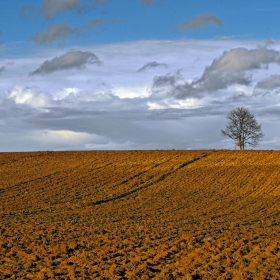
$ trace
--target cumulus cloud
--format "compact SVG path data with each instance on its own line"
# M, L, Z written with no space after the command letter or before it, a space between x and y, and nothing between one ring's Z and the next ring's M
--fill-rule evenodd
M28 87L20 85L17 85L7 91L7 98L8 100L12 100L18 105L27 105L31 107L37 108L50 106L52 102L52 98L50 94L46 92L41 91L38 87Z
M209 26L210 24L214 24L218 26L222 26L222 21L213 15L209 14L199 14L197 17L190 19L181 23L176 29L180 31L185 30L194 30L205 26Z
M160 98L168 97L183 98L187 95L190 97L192 96L196 97L197 92L189 83L185 81L184 77L180 74L180 71L178 71L174 74L168 74L154 77L153 82L151 88L151 92L153 97Z
M29 74L30 76L35 75L49 74L54 72L57 71L75 69L80 69L84 68L87 64L100 64L101 62L97 56L91 52L87 51L72 50L61 56L53 58L53 59L45 61L39 68Z
M211 65L205 68L204 72L201 78L196 81L195 80L195 84L203 90L213 91L225 88L233 84L249 85L251 81L251 71L264 68L268 68L269 64L274 63L280 64L280 52L276 50L265 48L248 49L244 48L237 48L229 51L224 52L222 56L216 59L214 59Z
M57 40L60 40L71 34L79 33L79 29L77 28L70 28L68 24L66 23L62 23L60 24L56 24L49 26L45 33L41 32L36 32L32 37L33 40L37 43L41 45L45 45L50 44Z
M229 51L224 52L220 58L214 60L210 66L206 68L208 72L209 71L214 71L216 70L228 72L238 72L257 69L263 68L267 68L270 63L280 63L280 52L273 49L263 48L259 48L253 49L239 48L233 49Z
M29 17L32 13L33 11L33 7L28 5L24 5L26 6L22 6L20 10L20 17L25 18Z
M45 0L42 5L40 10L46 18L49 18L63 11L68 10L77 10L80 2L80 0Z
M273 75L269 77L258 82L256 86L256 88L265 89L274 89L278 87L280 87L280 75Z
M146 70L158 67L165 67L166 69L167 65L168 64L163 63L159 63L155 61L151 62L145 64L140 68L136 71L139 73L146 71Z
M167 75L155 77L151 89L152 94L158 95L161 92L179 98L195 97L200 97L202 93L218 91L218 90L225 89L230 86L235 84L248 86L251 82L252 78L252 71L257 69L268 68L269 64L274 63L280 64L280 52L276 50L266 48L266 46L254 49L238 48L225 52L218 58L214 59L210 66L206 67L201 77L190 82L184 81L183 77L178 72L174 75ZM269 81L265 81L259 85L266 85L269 83L275 85L279 84L278 77L272 77Z

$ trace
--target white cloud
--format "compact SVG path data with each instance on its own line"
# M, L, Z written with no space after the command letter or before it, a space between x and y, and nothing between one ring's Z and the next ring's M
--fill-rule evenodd
M20 149L22 150L74 150L85 149L85 143L105 143L109 140L91 133L83 132L69 130L65 130L43 129L45 130L37 129L33 129L25 134L18 137L21 142L21 147L25 147L25 149ZM31 143L28 149L26 143Z
M127 86L115 85L113 88L114 94L119 97L122 98L130 98L143 97L141 98L148 97L149 95L149 91L148 93L147 89L149 85L148 84L145 86L141 86L143 87L137 86Z
M210 65L205 67L205 69L201 77L189 82L182 76L180 71L178 71L174 74L163 75L154 77L154 80L151 89L152 94L157 96L162 95L172 96L181 99L192 97L201 98L207 93L216 92L227 88L233 85L237 88L241 86L250 86L252 82L252 76L256 70L267 69L271 63L280 65L280 51L273 49L269 49L266 47L260 47L255 49L237 48L226 51L219 57L214 59ZM278 76L274 76L273 82L270 77L269 84L274 83L275 84Z
M279 88L280 86L280 75L273 75L269 77L260 81L257 83L256 88L264 89L268 89L273 90L271 89Z
M92 140L93 136L89 134L84 132L78 132L67 130L47 130L43 131L35 131L33 135L35 140L41 143L45 143L69 145L74 145L83 143L83 142Z
M89 64L80 71L57 71L52 75L36 75L27 77L28 74L44 64L48 59L61 56L61 49L53 49L3 58L2 64L13 62L1 75L0 94L0 137L2 150L91 149L194 148L233 148L230 143L223 140L220 135L220 129L224 127L227 112L235 107L245 105L254 109L257 119L266 115L267 119L262 125L266 138L260 148L274 148L278 144L270 140L280 136L274 122L279 123L279 113L280 95L275 87L273 95L256 94L255 89L257 83L279 73L278 57L280 44L275 42L273 49L256 47L259 42L251 41L219 41L179 40L177 41L145 41L84 47L84 52L94 53L104 63L99 67ZM140 74L135 72L148 61L160 61L169 67L154 67L152 71L145 71ZM249 79L250 83L236 83L243 74ZM275 119L271 126L272 115Z
M79 91L79 89L75 87L71 87L73 88L66 88L60 89L53 94L54 96L54 100L60 100L64 99L71 94L72 94L76 95Z
M16 103L14 104L23 105L27 105L31 107L37 108L51 106L52 102L52 97L49 93L45 92L43 92L37 87L32 87L32 88L20 85L17 85L7 91L7 98L12 100Z

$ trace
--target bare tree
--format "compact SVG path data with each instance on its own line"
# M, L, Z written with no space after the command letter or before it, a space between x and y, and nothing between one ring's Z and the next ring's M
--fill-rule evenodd
M246 145L256 147L259 143L260 140L264 135L261 130L261 125L258 124L254 115L247 109L242 107L237 108L232 110L228 113L227 118L229 121L225 129L226 130L221 130L222 136L228 137L234 141L236 145L241 149L239 150L244 150Z

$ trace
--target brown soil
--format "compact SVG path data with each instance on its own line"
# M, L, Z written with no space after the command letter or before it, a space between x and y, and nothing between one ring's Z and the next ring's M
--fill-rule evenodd
M170 279L280 279L280 151L205 151L119 151L8 153L0 153L0 279Z

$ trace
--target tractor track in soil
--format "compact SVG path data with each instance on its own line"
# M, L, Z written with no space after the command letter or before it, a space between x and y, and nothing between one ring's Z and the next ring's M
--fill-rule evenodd
M128 192L122 194L115 197L102 200L101 200L84 205L83 206L95 205L99 205L119 200L127 197L142 190L152 186L162 181L166 178L172 174L185 167L197 161L202 159L202 156L201 158L199 157L186 162L182 164L177 168L163 175L159 178L145 185L134 189ZM141 175L146 172L140 172L137 176L133 176L132 178L134 179L134 178L138 177L138 175Z

